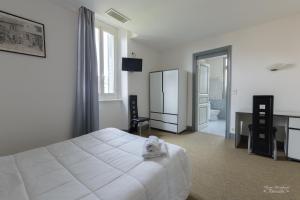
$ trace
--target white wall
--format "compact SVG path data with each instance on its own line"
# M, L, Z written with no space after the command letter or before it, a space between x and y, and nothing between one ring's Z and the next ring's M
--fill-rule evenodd
M127 101L122 99L123 100L113 101L103 101L99 103L100 113L100 129L111 127L112 127L124 130L128 130L128 118Z
M77 16L76 14L45 0L28 0L24 1L16 0L1 0L0 4L1 10L45 24L47 57L46 59L10 53L0 52L0 155L4 155L9 153L13 153L63 140L69 138L71 134L75 93L76 57L76 30Z
M161 64L165 65L178 66L185 68L189 72L188 111L188 125L192 125L192 53L199 52L228 45L232 45L232 74L233 78L232 83L232 91L237 91L237 93L232 95L231 120L231 132L234 132L235 118L235 112L242 110L251 110L252 106L252 95L257 94L271 94L275 95L275 110L286 111L300 111L300 95L299 91L300 81L300 58L299 54L300 50L300 14L279 20L242 30L193 42L189 44L168 50L162 53L161 59ZM278 62L296 63L296 67L288 70L273 72L266 70L266 67Z
M134 52L138 58L142 58L143 60L143 67L142 72L129 72L128 75L128 94L131 95L138 95L138 108L139 116L146 117L150 116L149 115L149 72L154 70L156 69L159 62L159 53L137 41L130 39L128 45L128 51L129 57L131 52Z

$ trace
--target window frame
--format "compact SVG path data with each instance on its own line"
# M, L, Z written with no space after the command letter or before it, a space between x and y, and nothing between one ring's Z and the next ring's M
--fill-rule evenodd
M120 98L119 74L118 51L118 29L114 27L104 23L96 19L95 24L95 29L98 28L99 30L99 54L101 54L97 56L99 56L100 63L97 63L98 71L99 69L98 76L98 91L99 101L108 101L119 100ZM114 37L114 93L104 93L104 73L103 75L104 67L104 61L103 57L104 55L103 51L104 47L103 36L103 32L106 32L113 35ZM95 33L96 35L96 30Z

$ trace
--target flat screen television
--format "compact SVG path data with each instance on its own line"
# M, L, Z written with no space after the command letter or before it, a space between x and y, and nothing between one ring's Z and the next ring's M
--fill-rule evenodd
M122 58L122 70L124 71L137 72L141 72L142 70L142 59L134 58Z

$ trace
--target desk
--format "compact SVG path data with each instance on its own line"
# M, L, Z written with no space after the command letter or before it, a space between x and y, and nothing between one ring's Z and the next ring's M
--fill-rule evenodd
M286 156L291 159L300 160L300 113L286 112L276 112L275 110L273 117L273 126L277 128L276 138L280 142L284 142L284 148ZM248 125L252 123L252 112L236 112L235 137L235 148L246 148L248 139L249 132Z

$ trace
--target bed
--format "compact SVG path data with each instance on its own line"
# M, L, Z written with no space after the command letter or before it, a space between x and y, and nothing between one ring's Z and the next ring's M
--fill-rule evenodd
M149 160L144 160L142 156L142 149L145 138L129 134L120 130L112 128L108 128L69 140L44 147L39 148L8 156L0 157L0 199L3 200L185 200L188 196L191 185L191 174L189 162L185 150L178 146L167 143L169 156L157 158Z

